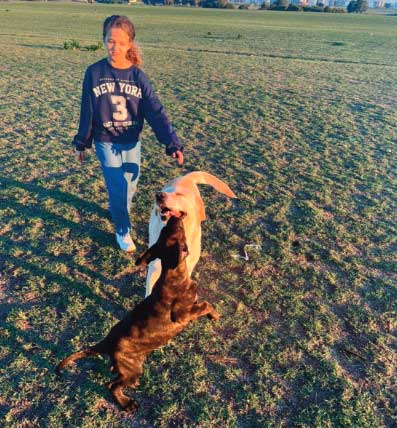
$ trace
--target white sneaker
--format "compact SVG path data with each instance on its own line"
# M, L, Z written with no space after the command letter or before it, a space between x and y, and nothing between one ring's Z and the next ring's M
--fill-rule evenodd
M129 233L122 235L116 233L116 240L120 247L120 249L126 252L132 252L136 250L136 247Z

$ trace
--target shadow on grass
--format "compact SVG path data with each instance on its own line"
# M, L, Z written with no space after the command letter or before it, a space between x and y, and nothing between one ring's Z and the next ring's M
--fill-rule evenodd
M39 417L40 421L51 420L53 414L59 411L66 404L79 409L78 414L67 421L64 426L79 426L79 415L89 412L90 403L82 398L88 396L100 396L110 403L115 402L103 383L112 378L106 362L98 358L85 361L78 364L76 369L71 367L59 378L54 375L54 367L64 357L77 350L71 339L82 335L87 337L87 346L91 345L104 336L100 331L104 327L97 314L104 310L108 313L116 314L119 319L127 310L113 302L112 296L101 297L87 284L54 272L39 265L0 251L0 260L27 271L27 276L31 278L36 274L44 279L45 288L39 288L37 297L30 301L20 302L24 297L24 279L20 275L4 296L8 300L0 301L0 323L1 327L0 344L2 351L0 355L0 364L3 368L2 374L6 374L1 394L5 398L0 400L0 417L12 415L15 423ZM20 328L11 318L19 313L27 314L28 320L26 327ZM48 311L49 307L54 309L54 316L61 324L65 314L67 319L65 325L59 324L52 329ZM83 313L75 315L68 314L68 308L72 309L77 301L85 305ZM11 252L17 246L7 239L0 237L0 245ZM24 399L9 399L16 390Z
M16 212L7 215L13 220L13 231L20 231L20 240L1 238L7 250L3 253L6 257L12 254L12 250L22 250L22 255L27 254L65 263L69 269L78 271L94 279L104 282L118 281L117 276L125 280L131 277L133 270L129 269L117 273L114 278L108 277L81 264L74 261L73 257L79 254L72 253L56 255L48 250L48 243L57 245L57 239L59 240L59 246L68 245L68 241L89 238L95 243L88 254L84 254L83 258L94 258L91 262L95 263L98 256L97 252L98 248L118 251L113 234L98 228L98 223L90 218L91 214L95 214L95 216L110 219L110 212L94 202L85 200L72 194L53 188L48 189L34 181L30 182L19 181L0 175L0 182L3 189L23 189L31 194L33 201L28 203L18 200L16 196L0 195L0 208ZM83 217L82 222L68 219L62 215L63 211L59 210L61 214L51 211L44 205L49 199L53 199L61 204L70 205L77 209L79 216ZM40 219L45 228L45 235L40 234L40 239L29 239L29 233L25 232L28 220L33 218ZM146 234L147 225L137 222L135 227L136 233ZM68 228L65 238L64 236L51 240L51 234L56 234ZM42 266L38 266L33 270L40 271ZM6 224L7 213L2 222ZM18 219L17 225L12 217ZM7 234L7 227L2 235Z
M91 394L95 391L109 401L114 402L106 387L99 382L92 381L89 376L91 369L105 375L107 362L98 359L82 364L81 372L69 374L65 371L60 377L55 374L55 367L62 358L57 351L60 346L52 341L43 340L39 331L24 330L2 320L2 330L7 332L7 339L0 339L1 347L10 351L7 356L0 359L0 363L3 368L7 366L7 387L12 388L20 394L26 385L30 385L23 401L17 399L1 401L0 410L0 417L13 415L14 423L40 418L41 423L51 416L60 406L59 401L64 402L64 395L71 404L79 405L79 414L88 412L89 403L79 398ZM63 426L78 426L78 421L68 421L71 423ZM112 377L109 371L109 380Z
M52 188L48 189L34 182L25 182L12 179L0 175L0 183L3 188L17 188L25 190L31 193L38 201L33 204L23 204L6 196L2 197L0 192L0 208L3 204L7 208L15 209L23 218L36 217L56 227L69 228L73 234L91 238L95 242L102 246L115 246L115 239L113 234L99 229L97 223L87 218L92 214L96 214L99 217L105 218L112 222L110 212L94 202L85 200L75 195ZM42 206L42 202L46 201L49 197L64 204L69 204L77 209L80 215L85 217L82 223L75 222L67 219L62 216L52 213ZM136 236L143 236L147 235L147 224L138 221L139 216L135 216L135 221L134 228ZM137 209L141 210L146 207L139 208L139 202L136 198L133 202ZM147 250L145 246L142 250Z
M97 228L95 221L84 219L81 223L67 219L60 215L50 211L42 205L48 198L52 198L63 203L70 204L78 207L79 211L84 211L81 215L89 217L91 213L101 216L109 217L109 212L94 203L86 201L73 195L54 189L46 189L36 184L21 182L6 178L0 178L0 182L5 186L23 189L28 191L39 201L27 204L10 197L0 198L0 206L15 211L21 220L20 224L13 225L13 231L20 234L20 240L14 240L0 235L0 243L3 243L5 260L15 252L22 253L21 257L15 258L16 262L20 262L29 257L38 257L43 259L43 263L36 264L32 263L28 270L39 274L49 259L64 264L70 272L75 273L79 276L86 277L88 282L95 280L116 286L121 282L124 287L126 281L131 281L135 275L134 269L128 267L114 276L108 272L106 276L101 272L101 268L98 264L98 249L105 250L111 258L117 250L113 234ZM29 238L29 233L24 230L27 219L40 219L46 230L45 235L39 239ZM78 255L77 240L89 238L94 242L82 256ZM76 248L66 253L61 250L63 246L67 246L69 241L74 242ZM82 258L98 268L91 268L75 261L75 257ZM55 254L48 250L48 244L53 244L59 248L59 254ZM51 238L51 234L58 234L66 230L64 237ZM142 231L145 226L138 224L135 230ZM135 288L130 290L130 295L134 296ZM132 257L130 265L135 265ZM122 294L127 298L127 290ZM115 269L121 265L117 263Z
M16 210L23 219L36 218L42 219L46 226L50 226L53 228L52 233L58 230L67 228L71 230L71 233L75 238L80 237L88 237L102 246L113 246L114 239L113 234L103 231L89 224L89 222L79 223L66 219L63 217L48 211L40 205L34 204L28 204L10 200L7 200L6 205L9 208ZM26 245L26 241L17 241L20 246Z
M58 293L58 291L54 297L53 304L59 309L68 306L65 302L72 293L72 291L76 292L80 297L88 299L94 302L95 305L112 312L116 310L126 312L125 308L113 302L111 295L104 297L99 295L91 289L89 284L79 281L73 279L60 274L55 273L37 264L26 261L19 257L13 256L0 250L0 257L8 260L8 262L13 264L13 266L20 267L28 271L30 274L44 276L46 284L52 283L58 286L68 294ZM0 242L5 243L12 247L11 241L0 238ZM21 306L18 304L11 305L10 309ZM4 312L4 306L3 306L0 313Z
M38 184L33 181L29 182L19 181L4 176L0 176L0 181L3 188L10 187L20 188L35 194L42 198L50 197L64 203L68 203L80 209L95 213L103 217L109 217L108 211L97 204L83 199L72 194L68 193L52 188L48 189Z
M104 328L97 315L103 310L115 314L119 319L127 310L111 301L113 296L101 297L86 284L53 272L39 265L0 251L0 260L5 260L16 268L20 267L27 272L28 278L37 273L42 278L46 288L38 290L38 295L33 301L21 302L24 297L24 279L20 276L5 294L8 300L0 301L0 323L1 327L0 344L1 349L0 360L4 384L0 389L3 398L0 402L0 417L12 415L15 423L39 417L41 421L50 420L54 412L58 412L61 407L65 405L65 397L70 406L79 408L78 414L63 426L79 426L78 415L88 413L90 404L83 397L97 395L113 404L113 399L103 384L105 379L109 381L112 377L105 361L98 359L90 359L78 364L76 369L70 368L59 378L54 375L54 368L62 358L77 350L71 339L82 335L87 336L87 346L97 342L103 335L98 331ZM12 321L13 312L27 314L28 320L26 327L21 328ZM48 312L48 308L54 308L54 317L61 323L65 313L67 320L65 325L55 325L52 330ZM83 312L75 316L67 313L68 309L73 307L77 301L86 305ZM11 241L0 237L2 245L12 252L15 247ZM13 395L13 391L18 391L19 397L24 396L23 400L18 398L10 399Z

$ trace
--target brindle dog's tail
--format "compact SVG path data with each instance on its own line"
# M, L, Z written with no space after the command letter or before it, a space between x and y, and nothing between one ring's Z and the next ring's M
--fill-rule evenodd
M79 359L97 355L101 352L95 347L97 346L93 346L93 347L76 352L72 354L60 362L57 366L55 370L56 373L59 377L62 369L75 361Z

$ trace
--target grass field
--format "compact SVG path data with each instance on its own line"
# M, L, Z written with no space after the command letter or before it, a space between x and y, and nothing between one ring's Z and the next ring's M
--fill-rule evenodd
M0 140L0 426L7 428L111 427L210 428L376 428L397 426L397 153L397 17L238 11L197 10L184 8L90 5L66 3L0 3ZM106 359L84 360L57 380L53 370L56 363L71 352L99 340L122 315L144 297L144 274L134 272L134 257L124 255L116 248L101 171L93 152L82 166L75 164L70 147L78 122L82 76L87 65L104 56L104 52L63 50L63 41L77 39L83 46L99 42L103 18L114 13L128 14L136 24L137 39L144 53L145 68L185 146L186 162L181 170L167 157L147 126L143 136L143 171L131 216L139 252L146 248L148 220L154 195L167 179L198 168L223 178L240 198L233 202L202 186L208 219L203 225L203 253L194 275L200 284L200 295L213 303L223 318L216 323L204 319L192 325L167 346L151 354L135 396L141 407L133 418L120 411L103 385L110 377ZM248 248L249 260L241 259L246 244L259 244L260 250Z

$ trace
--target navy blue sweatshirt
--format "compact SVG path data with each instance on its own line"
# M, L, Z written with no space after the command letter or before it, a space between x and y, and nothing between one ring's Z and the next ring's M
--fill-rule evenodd
M129 143L139 141L145 118L153 130L158 140L166 146L166 154L171 155L178 150L184 150L166 115L164 108L155 94L147 77L142 70L134 66L127 69L117 69L112 67L105 58L88 67L84 77L81 105L80 122L78 132L73 141L77 150L83 150L92 146L92 141L120 143Z

